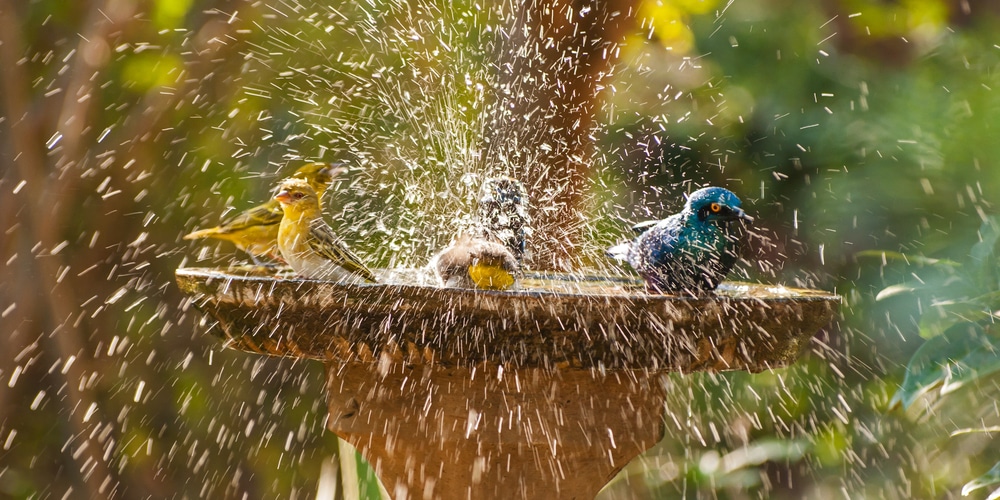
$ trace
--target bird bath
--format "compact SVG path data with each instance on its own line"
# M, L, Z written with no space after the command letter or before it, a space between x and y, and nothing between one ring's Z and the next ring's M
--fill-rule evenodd
M690 297L647 294L639 282L628 278L586 277L564 274L527 274L519 291L497 292L434 287L426 270L384 271L380 283L351 285L259 275L241 267L227 270L186 268L176 270L177 282L196 307L214 319L209 331L223 338L227 347L264 354L321 360L326 364L330 430L360 449L394 498L592 498L622 467L662 438L665 391L661 375L668 372L743 370L756 372L793 363L814 333L830 321L840 298L820 291L726 282L713 295Z

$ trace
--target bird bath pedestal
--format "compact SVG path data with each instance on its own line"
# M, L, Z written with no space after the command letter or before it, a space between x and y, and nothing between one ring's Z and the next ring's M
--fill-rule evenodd
M645 294L641 285L629 279L539 275L527 276L520 291L492 292L429 287L421 270L386 272L382 283L353 285L275 278L241 270L177 269L177 281L199 309L216 320L211 329L231 348L272 355L317 359L326 363L330 430L360 449L395 499L591 498L632 459L659 441L663 435L664 373L678 371L762 370L786 365L796 359L811 336L831 319L840 298L821 292L760 285L724 283L715 294L697 298Z

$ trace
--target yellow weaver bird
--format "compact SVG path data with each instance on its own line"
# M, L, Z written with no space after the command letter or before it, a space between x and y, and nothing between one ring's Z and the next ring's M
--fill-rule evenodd
M527 194L521 182L509 177L486 178L478 198L477 219L472 229L462 232L451 245L432 258L431 265L443 286L495 290L505 290L514 286L522 274L520 261L526 250L525 237L528 232Z
M278 193L273 197L283 208L283 217L279 225L277 239L277 246L283 258L296 273L305 278L355 282L363 279L372 282L378 281L376 277L332 230L322 218L318 195L306 180L290 178L281 182Z
M232 242L241 250L249 254L256 265L262 264L257 257L263 257L277 261L283 261L277 246L278 229L284 213L278 201L272 199L267 202L247 210L225 221L217 227L195 231L182 238L186 240L212 238ZM311 163L298 169L291 177L307 181L320 199L335 177L346 170L341 164Z

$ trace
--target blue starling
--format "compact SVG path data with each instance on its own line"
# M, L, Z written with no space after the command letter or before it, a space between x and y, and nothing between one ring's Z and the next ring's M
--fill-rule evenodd
M521 275L521 261L526 252L526 235L530 232L527 194L520 181L507 177L487 178L481 190L478 200L476 220L472 228L462 232L451 245L433 257L430 264L443 286L452 287L504 290L513 286Z
M633 240L608 249L608 256L625 261L642 276L651 291L663 293L685 292L691 294L714 290L736 263L745 231L741 221L754 221L741 209L741 200L733 193L720 187L707 187L690 194L682 211L663 220L640 223L633 228L639 235Z

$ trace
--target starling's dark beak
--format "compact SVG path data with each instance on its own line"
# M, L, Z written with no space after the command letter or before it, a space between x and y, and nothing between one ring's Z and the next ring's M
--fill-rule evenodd
M289 203L291 200L291 194L286 190L282 190L275 195L273 198L281 203Z
M752 223L754 220L754 218L745 213L742 209L736 209L736 217Z

